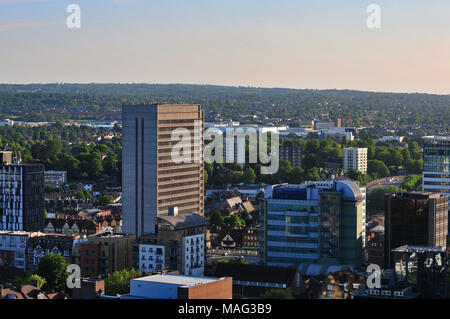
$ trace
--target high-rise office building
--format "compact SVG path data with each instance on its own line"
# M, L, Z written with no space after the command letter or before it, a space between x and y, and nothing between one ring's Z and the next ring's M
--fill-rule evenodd
M196 213L203 216L204 188L203 153L204 112L199 105L186 105L153 104L149 105L137 105L123 106L123 175L122 179L123 191L123 232L139 237L144 234L155 234L156 216L167 215L170 209L177 207L179 214L188 213Z
M364 217L365 213L364 196L357 184L348 180L334 180L321 182L310 182L300 185L278 185L266 188L265 198L260 201L260 215L261 227L259 236L260 242L260 254L265 264L269 266L291 266L303 263L318 263L326 265L347 265L360 269L363 258Z
M422 189L423 191L439 193L449 196L450 200L450 136L428 136L423 137L424 143L423 166L423 174Z
M429 247L446 247L446 239L448 231L448 197L439 193L421 192L408 192L410 193L394 194L387 195L385 199L385 266L389 268L393 266L392 261L392 250L405 245Z
M0 230L15 231L26 231L30 232L41 231L44 229L44 221L45 217L44 208L44 165L40 164L14 164L5 160L0 166Z
M364 174L368 173L367 172L367 166L368 162L367 153L367 148L344 148L343 151L344 155L343 160L343 166L346 173L352 168Z

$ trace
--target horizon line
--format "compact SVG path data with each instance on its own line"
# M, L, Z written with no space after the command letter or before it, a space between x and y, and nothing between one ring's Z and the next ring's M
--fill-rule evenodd
M303 91L350 91L366 93L396 94L414 94L427 95L450 96L450 93L436 93L412 91L373 91L362 89L351 89L347 88L343 89L335 88L302 88L274 86L270 87L266 86L238 85L213 84L209 83L187 83L177 82L165 83L143 82L34 82L8 83L0 82L0 85L50 85L54 84L65 85L126 85L173 85L208 86L212 86L234 88L266 89L279 89Z

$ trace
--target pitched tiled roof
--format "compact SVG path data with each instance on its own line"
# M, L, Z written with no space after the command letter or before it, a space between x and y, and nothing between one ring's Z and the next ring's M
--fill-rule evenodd
M42 290L35 286L31 285L25 285L19 288L11 286L3 287L2 292L0 296L0 299L4 299L8 298L8 294L10 296L14 296L14 299L38 299L38 295L40 300L41 299L49 299L42 291Z
M56 246L60 250L70 250L71 252L74 238L65 236L65 235L52 234L50 235L29 238L27 245L28 249L29 248L35 249L39 245L44 251L48 249L48 250L52 250Z
M243 208L245 208L246 209L248 213L252 213L255 210L253 206L250 201L247 201L242 203Z
M72 229L75 223L79 229L95 229L96 227L96 223L92 220L74 219L52 218L50 219L46 219L45 222L46 228L49 223L51 223L54 229L62 229L66 223Z
M236 207L235 206L242 203L242 201L240 197L232 197L234 198L230 198L226 200L226 201L230 208L235 209L233 208L238 208Z
M232 236L231 237L235 242L238 247L242 246L243 235L243 231L229 228L222 228L222 229L219 234L216 238L216 244L220 244L224 238L228 235Z

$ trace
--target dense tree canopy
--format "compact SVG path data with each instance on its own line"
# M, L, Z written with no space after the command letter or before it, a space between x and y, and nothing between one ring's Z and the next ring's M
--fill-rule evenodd
M450 96L426 94L381 93L343 90L300 90L276 88L230 87L208 85L160 84L39 84L21 85L1 84L0 89L0 116L4 118L18 118L23 120L46 121L74 119L120 119L122 104L149 102L184 103L197 103L202 105L205 110L207 121L212 121L217 117L238 119L243 115L257 116L259 119L283 117L292 119L289 126L300 126L299 120L310 120L320 114L328 113L331 118L342 118L345 126L371 126L397 128L402 125L411 126L420 122L421 129L431 135L438 131L449 131L450 115Z
M120 271L116 271L107 277L105 281L105 294L112 296L118 295L125 294L130 292L130 280L141 276L141 271L133 268L130 270L124 269Z
M45 279L45 283L42 289L49 291L64 291L66 287L66 280L69 275L67 268L68 264L63 256L56 254L46 254L40 261L38 265L37 275Z

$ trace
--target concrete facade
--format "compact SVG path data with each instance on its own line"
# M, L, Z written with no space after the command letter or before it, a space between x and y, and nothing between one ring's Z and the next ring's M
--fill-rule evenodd
M204 186L203 159L203 124L204 114L199 105L135 105L123 107L123 232L138 236L155 233L156 219L157 215L167 215L171 207L178 207L180 214L193 212L203 216ZM172 150L181 140L178 134L173 134L175 130L184 132L191 138L187 148L191 150L191 156L183 158L181 163L174 162Z

